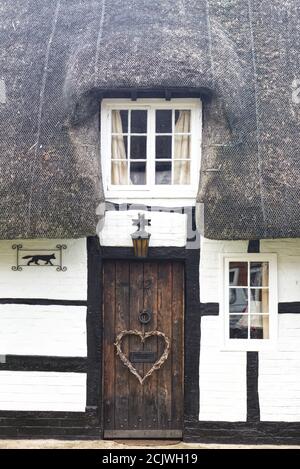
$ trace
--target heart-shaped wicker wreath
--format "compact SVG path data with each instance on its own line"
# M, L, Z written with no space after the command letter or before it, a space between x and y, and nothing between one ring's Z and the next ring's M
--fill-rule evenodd
M156 330L144 333L137 330L124 330L119 333L116 338L115 345L118 355L125 366L127 366L131 373L137 378L142 386L146 379L152 375L154 371L160 369L168 357L170 349L170 341L168 337L162 332ZM165 348L162 354L158 360L154 364L148 372L142 378L141 376L122 350L122 339L127 336L138 336L143 344L146 339L153 336L162 337L165 343Z

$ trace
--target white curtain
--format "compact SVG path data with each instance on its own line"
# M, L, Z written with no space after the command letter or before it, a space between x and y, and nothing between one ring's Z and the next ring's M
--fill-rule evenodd
M111 180L112 184L117 185L121 185L128 184L128 176L126 156L126 152L124 140L122 133L123 131L122 127L122 123L120 111L113 110L112 113L112 133L120 135L113 135L112 140L112 159Z
M175 135L178 133L186 134L190 132L190 111L180 111L178 119L175 126L174 156L174 184L179 184L181 185L190 183L190 161L176 161L176 159L190 159L190 135Z

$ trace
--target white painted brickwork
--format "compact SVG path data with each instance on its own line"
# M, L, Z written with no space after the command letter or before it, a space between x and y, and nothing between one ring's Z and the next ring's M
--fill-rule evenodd
M200 300L202 303L215 302L219 303L220 297L220 290L224 287L220 283L220 264L219 258L221 253L247 253L248 245L248 241L221 241L211 240L201 237L200 271Z
M25 355L72 356L83 357L87 356L86 331L86 307L70 306L14 305L16 304L4 305L0 304L0 354Z
M296 239L266 240L261 240L260 247L261 252L269 252L278 254L278 302L289 302L300 301L300 238Z
M268 421L286 421L295 422L300 421L300 316L296 314L279 314L278 343L277 350L272 352L263 352L259 354L259 393L261 420Z
M201 338L200 361L200 411L199 420L204 421L245 421L247 412L246 399L247 394L246 387L246 352L227 352L221 351L221 321L220 317L206 316L201 319Z
M86 373L80 373L37 372L30 372L0 371L0 410L31 411L65 411L84 412L86 403Z
M70 300L87 300L87 262L86 239L72 240L45 240L0 241L0 298L16 298ZM86 307L54 305L48 306L32 305L0 304L0 355L33 355L83 357L87 356L86 331ZM76 373L0 371L0 410L33 411L84 411L86 403L86 373ZM67 244L67 249L63 251L63 263L67 268L67 272L57 272L55 267L24 267L22 271L13 271L11 267L16 264L16 250L11 249L14 243L22 244L24 249L53 249L58 244Z
M171 246L182 247L186 245L187 231L187 216L183 214L163 212L152 212L140 210L132 210L128 211L107 211L105 215L105 221L104 226L99 236L101 245L106 246L132 247L131 233L136 232L136 227L132 225L132 220L137 218L139 213L143 213L147 219L151 219L151 226L145 228L151 235L150 246L157 247L162 246Z
M233 421L246 419L246 352L224 352L220 343L220 331L221 317L216 317L202 317L200 367L200 420L218 420ZM259 394L261 421L288 421L295 422L300 421L300 315L294 314L278 315L278 342L275 350L267 352L259 352ZM278 302L300 302L300 239L283 239L281 240L262 240L260 244L260 253L274 253L278 254ZM202 247L200 265L200 294L202 302L219 302L221 285L221 281L219 269L219 254L224 253L247 253L248 241L215 241L202 238L201 243Z
M87 260L86 239L70 240L44 240L32 240L0 241L0 298L37 298L54 299L77 300L86 300L87 296ZM63 263L67 268L67 272L57 272L55 267L24 267L22 271L14 272L11 267L16 264L16 250L12 250L12 244L23 244L23 248L34 249L49 249L54 248L58 244L67 244L67 249L63 251Z

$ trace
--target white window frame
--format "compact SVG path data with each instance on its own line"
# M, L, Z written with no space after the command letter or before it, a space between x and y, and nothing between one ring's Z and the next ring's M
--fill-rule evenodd
M195 199L197 194L199 179L201 153L202 131L202 104L200 99L194 98L178 98L167 101L163 99L139 99L136 101L125 99L103 99L101 103L101 162L103 178L105 197L109 199L160 199L164 198L191 199ZM147 135L147 185L114 185L110 184L111 176L111 111L115 109L117 110L138 109L147 109L149 113ZM187 185L159 185L155 184L155 169L154 165L155 147L155 109L175 109L190 110L191 112L191 179L191 184Z
M224 350L233 351L257 351L272 350L276 349L278 334L278 298L277 275L277 254L262 253L240 254L242 253L232 254L220 254L220 313L222 320L222 336L221 341ZM250 262L248 261L269 262L269 339L230 339L229 334L229 262ZM250 289L249 280L248 281L248 289Z

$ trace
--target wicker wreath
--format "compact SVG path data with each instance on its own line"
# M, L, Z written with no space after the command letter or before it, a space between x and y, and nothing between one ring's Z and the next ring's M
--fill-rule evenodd
M116 340L114 344L116 348L117 354L120 358L124 365L128 367L129 371L136 377L141 385L143 385L146 379L152 375L154 371L159 370L167 359L169 354L170 348L170 339L162 332L156 330L144 333L137 330L123 330L117 335ZM134 336L132 335L140 337L142 343L144 343L146 339L153 336L162 337L165 343L165 348L162 354L158 360L154 364L148 372L143 377L139 374L137 370L126 356L122 350L121 344L122 340L125 336Z

